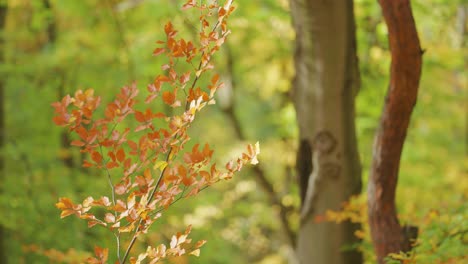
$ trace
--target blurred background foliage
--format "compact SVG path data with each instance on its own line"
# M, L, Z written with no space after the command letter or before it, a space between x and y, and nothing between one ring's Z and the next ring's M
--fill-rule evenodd
M61 220L54 204L63 195L78 201L89 195L99 196L108 193L106 182L99 171L83 170L79 164L83 158L80 153L63 143L70 139L52 123L53 110L49 104L78 89L94 88L106 103L123 86L135 81L142 90L160 70L161 59L151 55L158 39L164 39L163 25L169 20L184 34L190 36L196 28L196 15L180 11L181 1L165 0L4 0L1 4L8 2L8 16L2 36L5 40L4 59L0 66L1 79L5 86L6 140L3 154L6 164L3 186L4 191L0 195L1 223L7 230L8 263L46 263L50 260L72 263L92 251L95 244L112 248L114 243L112 235L99 228L89 230L84 222L73 218ZM288 0L269 0L257 1L237 0L237 10L230 19L232 34L214 63L227 86L219 92L217 105L206 110L192 128L192 137L202 142L208 142L215 148L218 161L224 161L237 152L243 141L260 141L262 148L260 170L246 171L231 181L221 183L201 193L196 199L180 202L170 209L143 242L155 244L168 241L173 233L184 230L186 224L194 224L193 239L208 239L199 258L179 258L172 263L288 263L294 252L285 235L284 226L278 215L281 208L271 202L271 196L258 181L259 173L267 179L286 212L288 228L297 230L299 201L294 169L297 133L294 109L288 97L294 72L292 61L294 34L291 26ZM420 226L419 245L412 254L423 263L446 262L466 258L468 221L468 132L466 20L468 4L466 0L413 0L412 5L425 54L420 92L402 158L397 200L402 221ZM372 142L384 100L389 76L388 71L390 60L385 26L376 0L355 0L357 35L362 83L357 102L357 126L363 176L366 181L372 156ZM366 256L367 263L373 263L373 253L366 238L361 246ZM356 212L365 211L365 196L357 199Z

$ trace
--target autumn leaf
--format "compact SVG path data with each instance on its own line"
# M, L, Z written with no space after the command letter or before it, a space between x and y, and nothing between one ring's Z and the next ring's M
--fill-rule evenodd
M214 66L211 62L215 53L219 51L228 34L226 19L232 11L231 0L221 7L217 1L206 4L200 4L194 0L187 0L182 9L194 7L200 12L201 31L197 40L189 41L177 35L177 31L171 21L165 24L166 41L157 41L158 46L153 50L153 56L165 55L163 59L167 60L160 67L164 73L156 76L153 82L147 85L148 94L143 104L134 98L140 93L135 83L121 88L114 100L106 105L101 119L95 112L100 105L101 99L92 89L75 91L74 96L67 95L61 101L51 104L55 111L54 121L57 125L69 127L69 131L79 137L70 144L77 147L88 157L83 162L83 167L95 167L104 171L112 194L111 198L104 196L96 200L89 196L80 204L74 204L69 198L60 198L56 206L60 210L62 218L73 214L86 221L89 227L100 225L117 235L118 243L127 249L122 248L122 252L130 252L138 236L148 232L151 225L160 217L163 211L182 198L198 194L201 190L222 179L229 179L245 165L258 163L257 156L260 152L258 144L247 146L247 151L238 158L228 163L225 170L217 170L212 158L214 151L208 144L188 143L191 138L188 132L198 112L209 104L214 103L215 91L223 85L218 74L213 74L207 85L201 86L199 79L210 73ZM206 241L202 240L191 246L192 241L188 236L191 230L189 225L184 233L178 233L172 237L169 246L147 247L147 251L129 258L123 256L123 262L128 259L132 263L155 263L167 258L186 254L200 256L200 248ZM100 264L106 263L108 259L108 249L95 247L95 257L87 259L87 263ZM187 107L170 111L168 115L161 112L154 112L155 106L148 104L155 99L174 108L183 104ZM124 119L131 114L136 122ZM188 144L194 145L190 152L185 148ZM130 236L121 236L117 234L133 232ZM191 69L185 73L179 69ZM131 242L123 240L131 236ZM95 210L98 205L103 212ZM180 63L186 65L175 67Z
M85 145L85 143L79 140L74 140L70 143L70 145L75 146L76 146L80 147Z
M179 82L182 84L186 84L190 79L191 72L189 72L191 71L187 72L181 76L180 77Z
M165 48L156 48L153 52L153 56L157 56L165 52Z
M121 162L123 162L125 159L125 153L123 149L124 148L120 148L117 152L116 156L118 161Z
M92 153L92 157L91 155L93 162L94 160L97 164L101 164L102 160L102 156L99 152L95 151Z
M154 170L158 170L158 169L162 171L163 170L165 169L168 164L166 161L158 161L154 164L153 168Z
M189 255L193 255L199 257L200 255L200 249L196 249L194 250L189 253Z
M108 223L114 223L116 219L114 215L110 213L106 213L105 216L104 220Z
M166 104L171 105L174 103L175 99L175 98L174 94L168 91L164 91L162 96L163 100Z
M135 119L139 122L144 122L146 121L145 117L143 113L139 111L135 111L134 116L135 114Z

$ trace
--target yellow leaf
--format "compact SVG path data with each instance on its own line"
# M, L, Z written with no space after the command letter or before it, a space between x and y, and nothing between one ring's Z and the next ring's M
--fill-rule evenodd
M61 213L60 217L63 218L64 218L75 213L73 210L63 210Z
M133 221L131 224L123 227L121 227L117 230L121 233L124 233L133 231L134 229L135 224Z
M162 171L163 169L164 171L164 168L168 165L166 161L157 161L153 167L154 170L157 170L158 169Z
M200 253L200 249L195 249L197 250L194 250L188 254L193 255L199 257Z

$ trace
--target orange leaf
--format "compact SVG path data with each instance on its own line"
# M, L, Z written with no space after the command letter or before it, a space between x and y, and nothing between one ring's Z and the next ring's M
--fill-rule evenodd
M220 17L224 16L224 14L225 16L227 12L224 8L220 8L218 15Z
M165 26L164 28L165 30L166 35L168 35L173 32L174 32L173 26L171 22L168 22Z
M172 93L168 91L164 91L166 92L163 92L162 97L164 102L169 105L173 105L175 101L175 95Z
M75 213L75 211L73 210L63 210L61 213L60 217L63 218L64 218Z
M91 167L94 165L89 162L90 161L85 160L84 159L82 166L85 168Z
M69 144L73 146L78 146L80 147L85 145L85 143L79 140L74 140Z
M165 52L165 49L163 48L156 48L153 52L153 56L157 56Z
M167 82L171 81L169 80L171 79L167 76L163 75L158 75L155 80L154 83L156 90L159 90L160 88L160 83Z
M108 162L106 165L106 168L111 169L119 166L117 162L111 161L112 162Z
M59 197L59 201L60 202L56 203L56 207L59 209L63 209L72 208L74 205L72 201L68 198L64 197L60 198Z
M120 148L117 152L117 159L119 162L123 162L125 158L125 153L123 149L124 148Z
M211 82L214 86L218 81L219 79L219 76L220 75L216 74L212 77Z
M205 171L200 171L200 176L202 176L205 180L209 182L211 178L211 176L209 172Z
M97 246L95 248L95 253L96 257L100 260L100 263L106 263L108 258L108 248L101 248Z
M145 117L143 113L139 111L135 111L135 117L138 122L143 122L147 121L145 119Z
M190 177L183 177L182 179L182 183L186 186L190 186L194 183L194 179Z
M92 154L92 160L96 162L97 164L101 164L102 160L102 157L100 153L96 151L95 150Z

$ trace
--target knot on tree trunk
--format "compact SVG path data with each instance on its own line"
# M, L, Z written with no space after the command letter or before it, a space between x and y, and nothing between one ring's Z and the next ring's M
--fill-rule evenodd
M401 229L404 241L403 242L403 250L406 252L410 252L413 247L413 245L418 236L419 229L417 226L409 225L403 225Z

